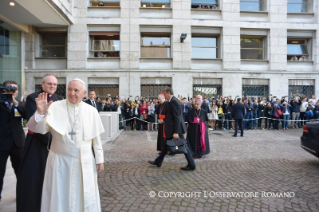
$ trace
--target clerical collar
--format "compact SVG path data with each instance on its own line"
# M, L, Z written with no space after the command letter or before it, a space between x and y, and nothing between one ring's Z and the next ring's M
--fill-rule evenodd
M81 100L81 102L77 104L73 104L68 101L70 100L67 100L67 104L70 106L75 107L79 106L82 102Z

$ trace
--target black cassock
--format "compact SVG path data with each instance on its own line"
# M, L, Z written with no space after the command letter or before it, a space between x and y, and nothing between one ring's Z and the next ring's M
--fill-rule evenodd
M199 110L192 109L188 111L187 120L189 124L188 123L187 135L187 139L188 147L190 151L192 156L197 157L201 157L210 153L209 141L207 127L206 122L208 121L207 114L206 110L201 109ZM202 150L201 145L201 127L206 127L205 128L205 141L206 151ZM200 122L201 124L193 123L196 118L200 118ZM203 123L204 126L200 126L203 124L202 123Z
M17 212L40 212L42 191L44 177L46 164L48 153L48 148L52 138L51 133L47 133L44 135L36 133L32 134L28 133L27 136L25 145L23 158L19 169L19 173L17 181L17 197L16 201L17 207ZM27 121L32 117L36 110L35 98L37 98L40 93L45 91L41 91L30 94L27 98L25 107L26 111ZM57 95L58 94L53 94L50 99L54 101L62 100L62 97Z
M163 136L164 130L164 124L159 124L158 134L157 143L157 151L162 151L163 149L166 145L166 138L165 140ZM165 115L167 110L167 102L165 101L164 103L159 105L157 108L156 114L158 115L158 119L160 119L160 115Z

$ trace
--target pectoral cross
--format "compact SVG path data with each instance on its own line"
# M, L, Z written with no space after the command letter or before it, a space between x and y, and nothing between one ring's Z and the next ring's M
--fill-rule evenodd
M198 117L197 119L198 123L200 120Z
M73 135L77 135L76 134L75 130L74 132L73 129L71 129L71 132L67 133L71 136L71 140L73 140Z

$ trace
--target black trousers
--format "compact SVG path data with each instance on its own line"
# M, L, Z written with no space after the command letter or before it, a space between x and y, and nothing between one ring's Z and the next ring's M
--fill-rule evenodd
M1 194L3 186L3 179L5 175L6 169L7 160L9 156L16 176L17 177L18 172L20 164L22 160L23 154L23 147L19 148L18 148L11 140L12 144L11 148L3 150L4 149L0 149L0 200L1 198Z
M244 129L243 124L243 119L235 119L235 131L234 136L237 136L238 128L239 126L241 131L241 136L243 136L243 127Z
M187 152L188 153L184 154L188 163L188 165L191 169L195 169L196 167L194 160L188 148L187 147ZM167 154L168 150L167 146L165 145L164 149L162 150L160 155L155 159L155 163L158 164L162 164L163 161L166 154ZM183 135L179 135L179 137L184 139L184 136ZM171 140L173 138L167 138L167 140Z

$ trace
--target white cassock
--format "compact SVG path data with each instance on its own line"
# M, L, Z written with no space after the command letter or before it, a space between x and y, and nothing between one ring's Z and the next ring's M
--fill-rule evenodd
M74 106L66 100L61 100L53 103L44 117L36 113L29 121L27 125L29 129L34 132L44 134L49 131L52 133L52 142L47 160L42 195L41 208L41 212L97 212L101 211L99 191L98 188L96 164L104 163L103 151L100 138L100 134L105 132L97 110L92 106L82 102ZM72 139L70 134L71 130L71 123L76 134ZM94 150L95 158L93 157L92 146Z

